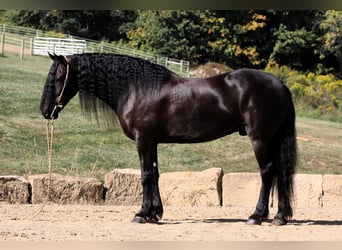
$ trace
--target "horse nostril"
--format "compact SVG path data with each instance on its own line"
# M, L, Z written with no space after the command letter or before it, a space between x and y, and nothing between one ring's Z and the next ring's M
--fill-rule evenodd
M48 109L44 109L46 110L41 110L43 117L47 119L50 117L50 113Z
M45 111L44 114L43 114L45 118L49 118L49 112L47 111Z

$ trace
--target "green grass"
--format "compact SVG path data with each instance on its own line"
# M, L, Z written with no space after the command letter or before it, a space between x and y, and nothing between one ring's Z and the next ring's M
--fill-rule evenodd
M44 57L27 57L23 60L18 59L17 55L7 54L6 57L0 57L0 175L25 175L44 173L48 173L45 121L41 115L39 109L40 98L47 73L51 63L49 59ZM93 177L103 180L105 174L116 168L140 168L134 142L124 136L118 124L110 129L103 125L84 119L79 106L78 98L74 98L60 115L59 119L55 121L55 131L53 147L53 172L68 175ZM256 172L258 169L250 143L248 138L234 134L215 141L201 144L182 144L158 145L160 172L181 171L199 171L213 167L223 168L225 172ZM298 117L297 122L299 158L298 173L342 174L342 123L337 123Z

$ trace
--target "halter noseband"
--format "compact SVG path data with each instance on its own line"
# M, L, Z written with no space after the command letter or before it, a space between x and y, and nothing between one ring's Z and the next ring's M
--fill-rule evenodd
M69 61L67 57L65 56L63 57L65 58L67 65L67 69L66 76L64 82L63 87L61 91L57 97L56 98L55 103L56 103L52 112L50 116L53 120L53 116L56 111L57 107L58 108L62 109L64 105L63 104L62 102L61 104L61 99L65 89L66 85L68 81L69 71L70 66L69 65Z

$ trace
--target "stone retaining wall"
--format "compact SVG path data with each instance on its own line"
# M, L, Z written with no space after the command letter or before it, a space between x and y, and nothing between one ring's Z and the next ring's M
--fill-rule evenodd
M261 183L259 173L232 173L224 174L221 168L213 168L200 172L184 172L162 173L159 179L160 192L164 205L181 206L255 206L258 198ZM120 205L140 205L142 200L142 188L140 182L140 170L130 169L116 169L106 175L104 184L93 178L72 177L53 174L52 178L49 202L61 204L97 204ZM295 207L315 208L330 207L342 207L342 175L319 175L295 174ZM35 204L44 202L47 196L48 175L34 175L27 178L16 176L0 176L0 202L24 204L29 203ZM275 189L274 194L275 206L277 203L277 192Z

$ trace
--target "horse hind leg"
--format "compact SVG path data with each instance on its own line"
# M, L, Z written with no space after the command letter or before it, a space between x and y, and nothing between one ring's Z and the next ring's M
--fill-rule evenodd
M262 221L268 218L269 212L268 206L269 204L269 198L272 185L275 175L275 166L272 160L271 155L272 153L271 148L267 142L260 140L256 139L252 140L252 142L256 158L258 162L260 170L261 180L262 182L258 201L254 213L247 219L247 224L252 225L261 225Z
M254 137L250 136L258 163L260 168L260 172L262 183L259 197L255 212L250 216L247 222L249 224L259 224L267 217L270 192L273 181L276 184L278 193L278 211L274 218L272 223L278 226L287 224L288 219L292 217L292 210L291 203L293 195L293 175L296 162L296 149L295 132L293 128L288 130L285 134L277 133L271 140L259 139L263 137Z

